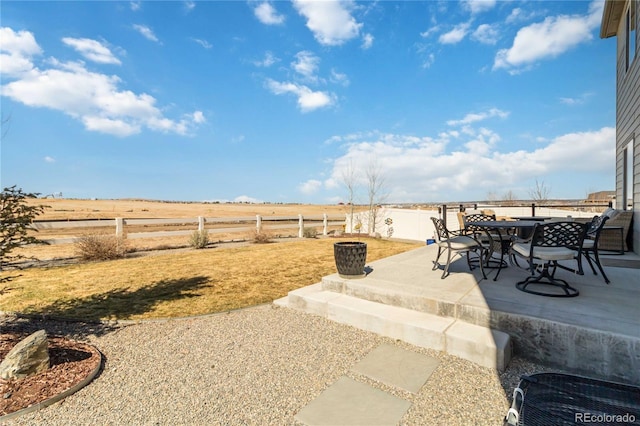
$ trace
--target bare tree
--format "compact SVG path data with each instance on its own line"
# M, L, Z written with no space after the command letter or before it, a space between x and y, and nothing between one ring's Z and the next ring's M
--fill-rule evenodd
M349 209L350 219L350 232L353 233L354 207L355 195L358 177L355 168L354 168L352 160L349 160L347 167L342 170L341 177L342 182L345 186L347 190L347 205Z
M505 205L514 205L517 199L517 195L511 190L508 190L502 197L502 199Z
M0 139L3 139L6 135L10 127L11 115L9 115L6 117L3 115L0 121L1 126L2 130L1 131L1 135Z
M365 171L365 176L367 180L368 210L368 232L373 235L376 231L376 226L379 219L378 214L379 212L378 205L382 203L387 196L384 192L385 178L380 165L375 157L370 160Z
M493 191L489 191L486 196L488 202L494 202L498 200L498 198L497 194Z
M529 192L531 199L537 202L545 202L549 200L550 188L546 185L544 181L539 182L537 178L535 181L535 187L530 189Z

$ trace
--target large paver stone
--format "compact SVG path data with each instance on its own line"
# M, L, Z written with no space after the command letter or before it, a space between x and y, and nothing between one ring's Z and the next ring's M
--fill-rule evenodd
M296 420L307 425L329 426L342 425L364 425L368 426L383 425L396 425L412 404L406 400L396 397L388 393L346 377L341 377L332 385L306 406L295 416Z
M354 371L391 386L399 388L416 394L435 370L439 364L439 360L431 357L390 345L385 344L374 349L353 368Z

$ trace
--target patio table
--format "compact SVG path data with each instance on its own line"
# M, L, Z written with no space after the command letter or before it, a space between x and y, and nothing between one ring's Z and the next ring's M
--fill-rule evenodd
M514 216L513 219L525 221L530 221L543 222L554 218L550 216ZM534 228L523 228L518 231L518 236L523 239L527 239L531 238L531 233Z
M496 247L500 254L500 259L496 274L493 280L496 281L502 268L507 266L504 257L509 251L514 240L517 236L514 231L521 236L523 232L530 232L539 221L527 220L517 220L513 221L499 220L494 221L484 221L470 222L469 224L485 230L491 241L492 247ZM493 237L496 235L498 236L498 241Z
M512 218L517 220L536 221L545 221L553 218L549 216L515 216Z

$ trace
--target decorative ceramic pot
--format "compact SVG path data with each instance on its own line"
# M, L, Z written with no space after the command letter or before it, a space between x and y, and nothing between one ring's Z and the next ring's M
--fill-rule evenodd
M346 278L360 278L366 276L364 269L366 262L367 248L367 244L363 242L338 242L334 243L334 257L339 276Z

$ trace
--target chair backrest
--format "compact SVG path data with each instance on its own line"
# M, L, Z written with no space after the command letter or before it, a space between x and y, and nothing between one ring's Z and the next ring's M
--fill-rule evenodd
M595 216L594 216L589 224L589 227L587 231L587 234L591 236L595 236L604 226L607 220L609 220L609 216L603 215L597 215Z
M471 222L488 221L492 221L496 220L495 215L489 215L480 213L474 214L470 214L463 216L464 226L464 230L471 232L479 232L484 229L468 224Z
M449 233L444 224L443 220L435 217L431 217L432 220L436 231L435 237L437 242L446 241L449 237Z
M565 247L577 250L581 250L582 245L589 225L584 223L569 221L559 221L557 222L546 222L536 223L533 232L533 236L531 242L532 246L545 247Z
M602 229L609 218L609 216L603 215L598 216L594 216L589 224L587 231L587 235L591 238L595 239L597 241L598 238Z

